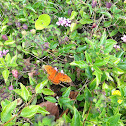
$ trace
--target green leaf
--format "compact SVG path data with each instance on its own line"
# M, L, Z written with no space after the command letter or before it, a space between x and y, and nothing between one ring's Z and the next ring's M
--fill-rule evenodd
M89 24L93 23L93 20L88 18L83 18L85 19L81 19L79 22L82 24Z
M105 29L100 40L100 46L106 43L106 32Z
M3 46L3 44L0 40L0 46Z
M37 113L40 113L45 116L46 114L50 114L48 111L41 107L39 107L39 110L38 108Z
M111 50L113 49L113 47L117 42L115 40L111 39L107 39L106 42L105 46L104 53L108 53L112 51Z
M16 100L12 102L7 105L6 105L1 113L1 121L4 123L11 119L12 117L12 111L16 108L17 102L17 100Z
M70 31L73 32L76 28L76 23L72 23L70 27Z
M14 89L13 91L17 93L17 94L21 96L21 91L22 93L21 89Z
M72 11L70 18L70 20L74 19L77 15L78 13L76 11Z
M119 124L121 113L120 115L119 113L115 115L110 117L109 118L107 122L109 125L107 126L118 126L118 122Z
M47 97L45 97L43 98L50 102L55 103L58 101L53 97L49 96Z
M109 17L111 20L112 16L109 12L100 12L100 13L105 15Z
M38 105L30 105L30 106L23 108L22 112L21 112L20 116L27 118L31 118L32 117L37 113L40 106Z
M25 123L21 126L30 126L30 123Z
M62 97L69 97L70 91L71 91L71 87L68 87L65 91L64 93L63 91Z
M30 95L29 91L28 91L24 85L20 83L21 89L21 95L24 100L27 101Z
M10 65L13 67L16 67L17 65L16 61L17 59L17 55L13 56L15 57L12 57Z
M86 85L84 92L84 95L85 101L90 101L89 97L90 99L92 96L90 91L87 87Z
M36 93L42 93L42 91L43 87L47 84L48 80L44 80L44 81L40 83L35 87Z
M96 77L89 85L89 86L91 90L95 89L96 85Z
M102 72L97 66L93 65L93 69L97 72L101 74L104 74Z
M118 32L118 30L116 29L114 30L110 33L110 37L111 37L117 34Z
M34 10L35 9L30 6L32 5L27 5L26 8L34 12L35 13L37 12Z
M46 95L53 95L54 93L52 90L45 88L43 90L42 88L42 93Z
M113 72L119 75L119 74L123 74L125 72L123 70L117 67L113 67Z
M112 81L113 81L113 79L106 70L105 72L107 79L108 81L108 79Z
M5 45L11 45L15 43L15 41L13 40L6 40L4 44Z
M86 50L85 53L87 63L92 63L92 60L90 56L87 52Z
M101 73L100 73L96 71L92 74L96 76L96 86L98 87L100 83L101 79Z
M7 82L9 75L9 71L10 70L6 69L2 72L3 78L4 76L5 84Z
M94 43L95 42L93 42L87 38L85 38L85 41L90 45L93 50L95 45Z
M86 61L74 61L69 64L72 66L77 66L81 68L81 69L86 68L89 66L84 62Z
M110 62L112 66L114 63L116 65L120 62L120 58L116 58L116 57L111 55L109 60L109 64Z
M50 24L51 20L50 16L47 14L44 14L40 15L38 19L35 23L35 26L36 30L41 30L45 28Z
M10 54L8 53L5 58L6 63L7 65L10 64L11 58Z
M72 120L71 126L80 126L81 125L80 120L81 122L80 117L80 115L78 111L75 107L73 107L74 111L74 114Z

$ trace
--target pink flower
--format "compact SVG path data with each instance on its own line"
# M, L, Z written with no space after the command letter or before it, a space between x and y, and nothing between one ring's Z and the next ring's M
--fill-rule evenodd
M59 25L67 27L68 25L70 28L71 22L71 20L64 18L66 17L62 18L64 17L59 17L58 20L59 21L55 23L59 26L61 26Z
M12 85L8 87L9 90L13 90L13 85Z
M124 36L120 38L125 42L126 42L126 35L122 35Z
M106 2L106 8L111 8L112 4L108 2Z
M96 6L97 2L96 0L92 0L92 8L94 8Z
M18 72L15 68L15 70L12 70L12 73L15 78L18 78Z

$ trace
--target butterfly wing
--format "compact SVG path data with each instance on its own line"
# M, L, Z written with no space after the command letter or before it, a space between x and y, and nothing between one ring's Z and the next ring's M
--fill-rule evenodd
M57 73L56 77L54 77L58 79L59 77L59 81L64 82L69 82L67 83L72 82L71 78L67 75L62 73Z
M48 65L43 65L43 67L46 71L48 75L48 79L52 81L50 82L53 82L53 80L57 72L52 66Z

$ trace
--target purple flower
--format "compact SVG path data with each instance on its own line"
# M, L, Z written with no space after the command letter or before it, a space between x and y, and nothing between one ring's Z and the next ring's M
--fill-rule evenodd
M96 0L92 0L92 8L94 8L96 6L97 2Z
M7 39L8 41L8 38L5 34L4 36L3 34L2 39L6 41Z
M59 27L59 25L67 27L68 25L70 28L71 22L71 20L64 18L66 17L62 18L64 17L59 17L58 20L59 21L55 23L58 25Z
M16 27L20 27L21 25L21 23L20 22L16 22Z
M111 8L112 4L108 2L106 2L106 8Z
M12 85L8 87L9 90L13 90L13 85Z
M9 50L5 50L4 48L3 52L3 56L4 55L8 54L6 53L9 52Z
M23 26L23 29L26 29L27 31L28 27L26 24L23 24L22 28Z
M126 42L126 35L122 35L124 36L120 38L125 42Z
M69 9L68 12L69 17L70 16L72 11L72 9Z

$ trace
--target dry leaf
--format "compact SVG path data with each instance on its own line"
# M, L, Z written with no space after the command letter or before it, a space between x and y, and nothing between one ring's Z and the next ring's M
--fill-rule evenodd
M59 109L57 105L55 104L57 103L52 103L48 101L44 102L43 102L39 104L42 108L43 107L45 106L47 111L50 112L50 115L54 115L56 120L57 119L59 118Z

